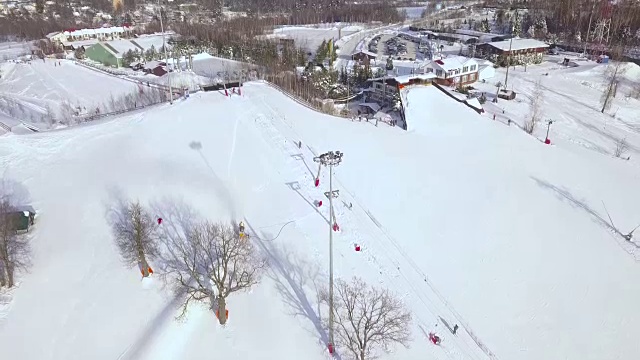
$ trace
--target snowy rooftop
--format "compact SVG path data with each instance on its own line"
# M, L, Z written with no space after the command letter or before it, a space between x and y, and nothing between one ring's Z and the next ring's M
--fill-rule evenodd
M376 57L377 59L377 54L369 51L367 50L360 50L355 52L351 55L353 56L358 54L361 53L365 54L369 56Z
M97 43L100 41L97 39L84 39L86 40L70 41L72 42L63 41L62 44L66 46L72 46L75 48L82 46L89 46Z
M473 64L476 63L474 59L461 56L450 56L450 57L439 59L434 59L429 65L448 71L461 68L465 64L469 63Z
M132 29L129 27L101 27L103 28L89 29L80 29L72 31L65 31L63 32L65 36L76 36L93 35L97 35L104 34L104 35L116 33L122 33L126 31L130 31Z
M149 61L143 65L144 68L148 70L151 70L159 66L166 66L166 63L161 61Z
M473 36L478 37L488 36L491 37L502 37L507 36L503 34L487 33L479 31L472 30L466 29L457 29L453 31L458 34Z
M137 46L129 40L111 40L113 41L101 42L105 47L117 57L123 57L121 56L130 50L133 51L139 51L142 49Z
M510 46L512 50L519 50L539 48L546 48L550 46L542 41L540 41L533 39L513 39L513 41L507 40L496 42L492 42L488 44L503 51L509 51Z
M143 49L144 51L149 50L153 46L156 51L160 50L167 39L163 43L163 37L160 35L155 35L151 36L142 36L130 41L133 42ZM171 48L167 43L167 49Z
M406 75L395 77L395 79L399 84L407 83L411 80L416 79L426 80L430 80L436 78L436 75L432 73L429 73L425 74L416 74Z

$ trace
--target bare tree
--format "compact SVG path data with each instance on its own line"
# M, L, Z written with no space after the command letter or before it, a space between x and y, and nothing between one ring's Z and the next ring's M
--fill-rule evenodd
M535 84L532 94L530 108L530 112L528 116L528 120L524 123L524 129L527 133L532 134L537 126L541 118L543 113L543 109L544 93L542 88L541 79L538 79Z
M138 201L128 203L120 204L113 214L111 221L112 230L114 234L116 244L125 263L131 266L138 265L144 277L150 276L150 267L147 260L148 257L153 257L158 254L157 239L154 220Z
M627 151L629 146L625 138L621 138L616 141L616 147L614 151L614 156L619 158L623 156Z
M623 62L618 61L613 64L609 65L606 71L606 75L607 83L606 88L601 97L600 102L602 106L601 113L603 113L611 107L612 101L615 96L618 84L620 80L620 76L626 72L627 68Z
M177 292L186 292L187 296L183 304L182 311L179 317L183 317L186 313L189 303L193 300L200 301L209 299L213 308L217 310L220 324L224 325L227 321L226 310L226 298L232 293L249 289L260 281L262 271L266 266L266 261L256 251L252 243L245 238L240 238L238 230L232 225L203 221L193 225L187 230L184 238L171 239L167 245L169 256L167 264L167 274L175 283Z
M8 182L3 179L0 188L0 286L14 287L15 283L15 274L17 269L26 269L30 262L30 249L26 235L18 233L20 213L17 202L19 201L15 191L11 191L7 186Z
M398 343L408 348L410 337L410 330L411 314L404 306L401 301L386 289L379 289L369 285L355 276L350 283L341 280L337 280L334 306L336 345L348 349L356 360L374 359L380 349L388 351L391 345ZM321 294L321 299L324 303L329 301L328 291L324 290Z

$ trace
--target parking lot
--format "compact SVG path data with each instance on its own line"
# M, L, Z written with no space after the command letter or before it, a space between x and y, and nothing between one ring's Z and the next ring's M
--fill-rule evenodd
M390 55L393 59L402 60L416 60L416 52L418 45L414 42L402 39L396 35L386 34L380 34L372 39L368 46L368 50L378 54L378 59L387 59Z

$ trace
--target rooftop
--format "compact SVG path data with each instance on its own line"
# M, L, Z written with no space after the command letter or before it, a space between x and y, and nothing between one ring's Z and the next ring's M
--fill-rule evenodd
M496 42L492 42L488 44L492 46L503 51L509 51L509 49L514 50L519 50L539 48L545 48L549 47L549 45L541 41L533 39L528 39L514 38L513 41L507 40Z
M472 59L475 63L475 59L469 58L462 56L450 56L450 57L439 59L435 59L431 62L437 64L437 66L443 70L448 71L461 68L463 64L467 63Z

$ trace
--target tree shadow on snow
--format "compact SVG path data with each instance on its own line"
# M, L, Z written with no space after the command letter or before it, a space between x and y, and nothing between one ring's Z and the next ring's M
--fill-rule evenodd
M164 277L169 276L168 270L171 269L179 268L180 263L175 261L178 257L174 256L174 249L182 244L186 241L188 231L196 223L202 220L198 212L181 198L165 196L150 203L150 209L157 217L162 219L162 224L158 225L158 231L157 231L160 248L160 254L156 260L159 274Z
M302 316L310 321L314 327L313 335L318 337L318 343L326 352L329 339L327 330L323 324L322 313L320 308L319 287L321 271L317 264L307 261L283 247L273 243L273 237L271 233L261 232L258 239L255 239L257 245L262 249L269 260L269 268L266 275L274 281L277 290L282 297L283 302L289 307L294 317ZM253 234L257 233L247 221L247 225ZM336 359L341 360L340 354L335 353ZM312 293L314 297L311 301L308 292Z
M196 216L194 211L183 201L177 199L163 198L152 203L147 209L154 215L163 219L162 224L157 227L158 240L160 244L160 254L152 259L154 271L154 277L159 277L163 284L162 289L168 285L166 268L171 257L165 255L172 250L171 244L185 238L185 231ZM185 302L186 294L181 288L172 287L173 294L169 300L146 325L129 347L120 355L119 360L133 360L141 358L152 344L157 335L161 333L167 323L175 320L176 311ZM106 211L107 220L111 225L116 221L122 221L126 210L127 201L121 189L114 187L109 190L110 198Z
M630 244L636 248L634 249L640 249L640 245L632 241L623 240L625 235L617 228L596 211L587 204L584 200L580 200L574 197L568 190L560 188L548 182L532 176L529 177L538 184L537 185L547 190L553 191L559 199L568 201L572 207L580 209L588 214L596 224L618 235L615 239L620 246L627 252L636 257L636 260L639 260L634 250L630 252L622 246Z

